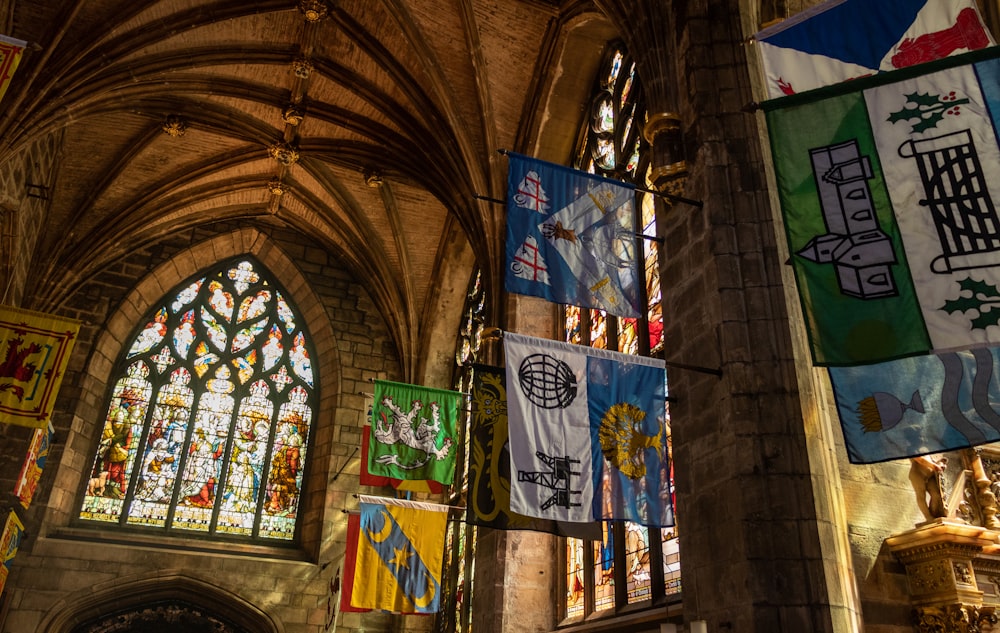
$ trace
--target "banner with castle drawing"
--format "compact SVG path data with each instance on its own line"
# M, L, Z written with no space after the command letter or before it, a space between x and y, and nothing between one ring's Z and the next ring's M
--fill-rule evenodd
M850 461L869 463L981 444L1000 438L1000 394L994 377L1000 369L996 353L1000 340L1000 153L1000 49L996 47L765 103L779 193L788 241L815 364L829 367Z
M1000 199L1000 150L996 131L1000 108L1000 50L996 47L767 103L776 176L792 264L799 287L815 364L829 366L859 365L933 352L1000 344L1000 220L995 203Z
M464 396L457 392L385 381L375 380L370 440L368 451L368 469L371 474L405 480L431 480L450 485L454 479L459 403Z
M0 305L0 422L41 429L47 428L62 378L79 331L79 322L51 315Z

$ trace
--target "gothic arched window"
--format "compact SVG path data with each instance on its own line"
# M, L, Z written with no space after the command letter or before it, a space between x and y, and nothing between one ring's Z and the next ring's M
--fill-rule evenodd
M170 534L226 536L270 542L294 539L316 398L310 336L287 296L259 263L247 257L217 265L183 284L159 302L129 341L115 368L102 431L89 475L79 518L88 521L160 530Z
M642 355L659 355L663 350L661 296L658 261L659 248L656 236L654 196L650 194L648 145L641 133L647 117L640 83L634 62L620 42L609 46L595 80L588 117L580 134L575 167L605 177L629 182L638 186L635 225L642 228L637 251L643 253L645 317L637 319L612 317L599 310L565 305L563 316L564 340L572 343ZM595 612L619 610L631 605L658 604L680 591L680 562L675 529L648 528L627 522L607 521L602 524L602 540L592 542L571 538L565 539L565 565L563 615L571 619L583 619Z
M477 528L462 521L457 521L450 524L445 550L446 574L442 585L446 599L442 601L443 609L439 615L436 630L451 633L466 633L471 630L471 614L469 598L472 594ZM482 271L478 269L473 274L469 285L459 329L452 388L467 395L472 391L476 362L480 361L488 299L484 288ZM463 427L461 433L462 448L455 488L450 502L460 504L468 497L469 477L469 413L472 404L466 395Z

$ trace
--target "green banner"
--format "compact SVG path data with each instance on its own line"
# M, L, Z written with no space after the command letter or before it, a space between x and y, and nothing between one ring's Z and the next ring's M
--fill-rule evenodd
M455 472L456 438L459 403L463 397L462 393L385 381L375 381L370 440L368 455L368 466L370 474L405 480L430 480L449 485L453 482Z

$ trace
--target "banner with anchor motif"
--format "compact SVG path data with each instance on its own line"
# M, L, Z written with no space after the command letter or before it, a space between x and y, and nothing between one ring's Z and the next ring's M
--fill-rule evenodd
M510 509L522 515L568 522L586 522L598 520L625 520L652 527L668 527L674 524L671 496L665 401L665 368L661 360L509 333L504 334L510 455Z
M372 475L404 480L432 480L449 486L453 481L455 472L457 427L459 403L465 396L457 392L380 380L375 380L367 471Z
M635 227L635 189L632 185L509 152L507 207L506 265L505 286L509 292L540 297L552 302L600 309L617 316L636 318L642 315L639 303L639 257L637 253Z
M359 495L360 505L359 531L350 605L358 609L377 609L398 613L435 613L440 609L442 565L449 507L437 504Z
M861 365L914 355L1000 343L1000 153L996 132L1000 106L1000 54L997 47L766 103L777 182L792 264L798 284L815 364L823 366Z

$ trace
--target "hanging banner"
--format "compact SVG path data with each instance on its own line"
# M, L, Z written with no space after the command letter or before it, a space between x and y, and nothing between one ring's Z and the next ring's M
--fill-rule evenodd
M25 509L29 507L40 480L54 434L54 430L50 422L46 429L35 429L13 493Z
M0 553L3 563L0 567L0 593L1 595L5 587L7 578L9 574L12 562L18 551L24 532L24 527L13 510L11 510L7 518L2 534L0 534Z
M0 99L1 101L23 55L23 51L28 42L1 35L0 36Z
M0 422L41 429L47 428L61 382L79 331L79 322L51 315L0 305L0 417Z

